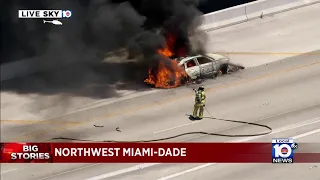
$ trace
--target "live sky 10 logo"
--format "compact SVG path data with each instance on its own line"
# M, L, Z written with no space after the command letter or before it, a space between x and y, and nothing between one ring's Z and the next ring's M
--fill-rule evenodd
M293 141L293 139L287 138L279 138L277 139L272 139L272 163L293 163L294 161L294 150L298 148L298 144Z
M39 18L46 19L44 18L53 19L70 18L71 18L72 14L72 11L70 10L19 10L18 13L19 18Z

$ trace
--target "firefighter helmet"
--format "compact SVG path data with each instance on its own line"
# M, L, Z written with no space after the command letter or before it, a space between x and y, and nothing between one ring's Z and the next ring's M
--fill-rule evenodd
M204 90L204 86L202 84L198 89L198 90L202 90L203 91Z

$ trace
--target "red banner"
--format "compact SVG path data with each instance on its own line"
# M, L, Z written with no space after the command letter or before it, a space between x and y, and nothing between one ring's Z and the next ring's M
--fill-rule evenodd
M2 163L28 163L32 162L37 163L272 163L272 143L2 143L0 159ZM320 162L320 153L295 152L293 156L293 162L296 163Z

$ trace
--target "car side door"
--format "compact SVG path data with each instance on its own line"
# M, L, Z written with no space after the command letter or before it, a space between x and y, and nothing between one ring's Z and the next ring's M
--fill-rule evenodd
M200 67L200 70L201 76L207 77L211 76L216 73L215 62L215 61L209 58L204 56L199 56L201 57L197 57L197 60Z
M200 78L200 68L198 62L197 63L196 58L192 58L194 59L191 59L185 62L184 65L186 73L190 76L191 80L192 78L193 80L198 78L199 76Z

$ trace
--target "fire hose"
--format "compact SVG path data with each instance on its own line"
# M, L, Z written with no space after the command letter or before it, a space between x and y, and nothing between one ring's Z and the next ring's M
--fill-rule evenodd
M268 131L259 133L247 134L226 134L210 132L200 131L189 132L183 133L173 136L162 138L146 140L127 141L107 140L100 141L84 139L78 139L74 138L62 137L53 138L52 140L70 140L74 141L91 142L101 142L120 143L134 143L153 142L157 142L172 139L183 136L190 135L200 134L205 135L214 136L233 137L249 137L267 135L271 133L272 132L272 128L266 125L261 124L252 122L250 122L235 120L226 119L218 118L213 117L205 106L204 107L205 109L209 115L209 117L204 117L204 119L208 119L219 120L224 121L237 123L247 125L256 126L268 129Z

